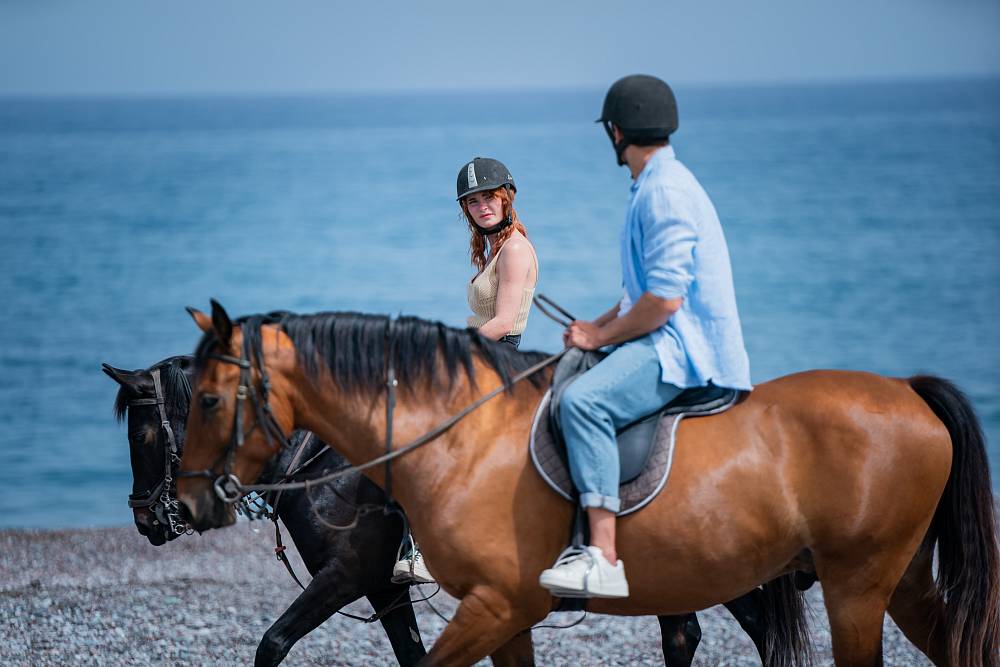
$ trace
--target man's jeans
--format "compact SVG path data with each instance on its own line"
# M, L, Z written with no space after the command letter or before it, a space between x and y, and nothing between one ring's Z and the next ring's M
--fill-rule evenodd
M560 416L568 453L570 471L583 507L597 507L617 513L620 509L618 491L620 470L619 455L615 435L617 429L654 412L680 394L683 389L661 381L660 363L652 338L648 335L619 346L606 358L572 382L563 394L560 405Z

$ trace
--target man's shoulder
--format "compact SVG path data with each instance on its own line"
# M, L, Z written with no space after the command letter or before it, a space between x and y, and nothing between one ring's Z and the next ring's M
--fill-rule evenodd
M649 202L659 201L667 205L684 205L699 204L708 199L708 195L692 172L685 167L679 160L674 159L657 164L657 169L650 172L641 187L636 190L636 201Z
M653 187L664 188L681 193L696 189L700 190L700 185L697 179L684 163L675 157L665 160L659 160L655 163L647 181Z
M678 207L687 205L701 196L702 190L693 178L687 178L681 172L668 173L662 170L648 174L650 175L635 192L634 202L640 210Z

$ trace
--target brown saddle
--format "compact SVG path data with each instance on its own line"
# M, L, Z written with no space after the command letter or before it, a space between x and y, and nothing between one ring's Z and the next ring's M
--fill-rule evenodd
M649 503L662 489L667 481L672 463L677 426L683 417L710 415L722 412L738 402L745 392L711 385L688 389L662 408L627 425L617 431L620 465L620 496L622 505L619 516L634 512ZM578 376L598 363L605 357L604 353L571 349L563 356L554 372L552 386L542 399L533 421L530 446L532 460L540 475L554 490L569 501L573 501L576 494L569 472L565 445L559 422L559 403L565 390Z

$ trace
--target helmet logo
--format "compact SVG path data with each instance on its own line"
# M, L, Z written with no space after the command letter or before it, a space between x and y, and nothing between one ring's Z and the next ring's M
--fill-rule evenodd
M478 187L478 182L476 176L474 162L470 162L467 168L467 172L468 186L470 188Z

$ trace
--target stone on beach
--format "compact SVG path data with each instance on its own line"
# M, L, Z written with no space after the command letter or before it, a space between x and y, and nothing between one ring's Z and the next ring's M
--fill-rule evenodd
M260 638L300 592L276 559L267 533L254 533L242 522L235 527L182 538L155 548L130 527L55 531L11 530L0 532L0 634L0 665L117 664L251 664ZM662 665L659 627L654 617L614 617L591 614L580 624L569 630L539 629L533 633L539 665ZM283 665L395 665L394 657L380 624L363 624L337 614L294 646ZM701 666L760 665L751 642L724 608L716 607L699 614L704 635L694 664ZM888 620L884 643L885 665L929 665ZM817 585L809 595L812 612L811 627L819 664L830 664L829 634ZM423 642L429 648L445 624L425 603L416 606ZM446 616L453 614L456 602L442 592L431 601ZM554 614L545 622L564 626L576 620L577 614ZM367 601L358 601L344 610L365 616L371 611ZM288 553L297 572L304 575L305 568L291 544ZM434 590L432 586L423 586L424 595Z

